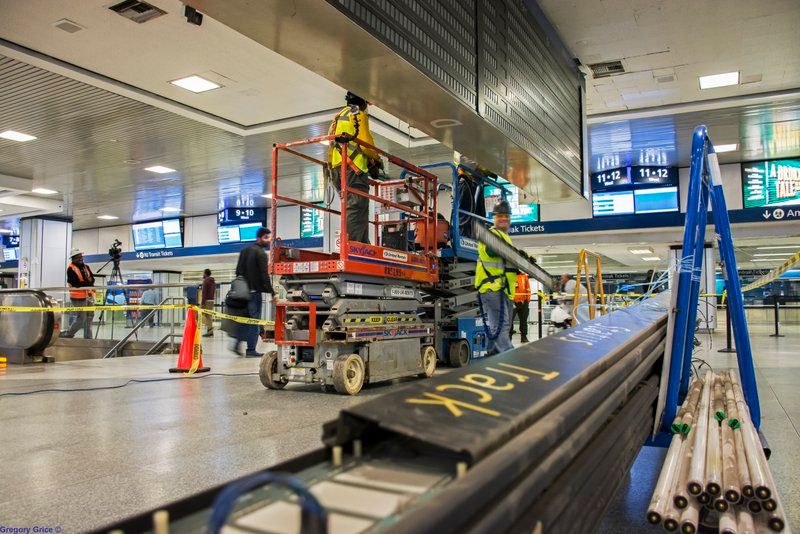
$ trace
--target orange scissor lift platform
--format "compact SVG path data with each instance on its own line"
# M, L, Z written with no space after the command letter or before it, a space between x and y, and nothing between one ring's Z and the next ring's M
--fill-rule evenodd
M275 341L278 348L262 357L261 382L270 389L282 389L289 382L319 383L324 387L332 386L341 393L356 394L363 384L412 375L431 376L435 369L437 356L433 338L435 325L421 316L421 288L435 284L439 277L436 239L437 207L436 203L437 177L432 173L357 139L348 142L372 149L403 171L401 179L368 180L369 189L365 191L349 187L346 179L349 162L346 143L337 143L334 135L274 145L272 157L271 243L270 273L281 277L281 283L287 290L287 300L276 303ZM277 231L277 209L278 205L295 205L340 216L337 251L330 252L284 247ZM285 194L281 191L280 164L287 155L318 165L339 183L339 206L314 204ZM352 194L366 198L377 208L369 223L374 244L350 240L346 227L348 200ZM320 143L331 144L342 153L342 165L331 169L326 162L303 152L317 147ZM415 239L405 239L405 250L386 246L382 242L384 228L401 228L404 236L412 233Z

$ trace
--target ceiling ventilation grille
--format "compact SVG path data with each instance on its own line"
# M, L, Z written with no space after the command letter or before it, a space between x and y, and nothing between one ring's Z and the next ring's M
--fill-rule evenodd
M593 64L589 65L594 78L601 78L623 73L625 72L624 66L620 60Z
M166 12L152 5L142 1L136 0L125 0L109 7L109 9L128 19L140 24L166 14Z
M66 19L62 19L55 23L55 27L59 29L68 33L75 33L84 29L84 27L70 20Z

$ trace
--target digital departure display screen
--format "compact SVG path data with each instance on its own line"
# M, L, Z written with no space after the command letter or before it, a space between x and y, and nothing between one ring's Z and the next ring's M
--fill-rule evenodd
M518 188L504 180L499 180L508 194L506 198L511 207L511 224L523 224L537 222L539 221L539 205L534 203L526 203L524 197L526 196L524 192L520 192ZM496 203L500 201L502 197L501 188L492 186L484 186L484 198L486 213L488 218L492 219L492 211Z
M324 212L303 206L300 207L300 238L321 237L324 232L323 216Z
M742 174L744 208L750 208L784 205L800 205L800 159L785 159L745 163L741 164Z
M2 245L5 247L18 247L20 243L20 237L17 235L3 235L2 238Z
M632 191L611 191L607 192L600 192L594 193L592 197L593 207L593 215L599 217L613 215L629 215L635 213L634 194Z
M597 217L616 215L644 214L679 211L678 172L677 168L664 166L634 166L629 166L592 173L591 180L593 203L593 215Z
M182 230L181 219L169 219L144 223L132 224L132 231L133 243L135 251L175 248L183 247Z
M255 241L258 229L266 226L267 208L237 207L222 209L218 214L218 241L220 244Z
M232 224L252 222L258 222L263 223L266 219L266 208L226 208L218 213L218 220L219 224Z
M3 248L3 257L4 261L13 261L19 259L19 249L20 248L16 247Z

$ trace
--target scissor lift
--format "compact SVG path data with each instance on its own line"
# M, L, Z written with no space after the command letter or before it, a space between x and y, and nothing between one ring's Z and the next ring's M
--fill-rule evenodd
M357 394L364 384L408 376L432 376L436 367L437 356L434 344L435 323L420 313L422 298L421 287L435 284L439 277L436 241L423 238L414 250L400 250L382 245L380 227L410 223L425 236L433 236L436 220L437 177L429 172L356 139L351 141L372 149L403 170L402 178L395 180L370 180L369 192L349 188L345 178L348 161L346 145L336 146L342 153L342 165L331 174L340 182L340 208L316 205L282 194L279 188L279 154L286 153L327 168L327 163L302 152L304 147L335 143L335 136L324 136L291 143L275 145L273 149L270 273L281 276L288 300L276 303L275 340L278 349L265 354L260 365L261 382L269 389L282 389L289 382L314 383L326 388L331 385L340 393ZM277 235L277 208L279 201L341 216L341 224L338 251L329 253L285 247ZM375 217L369 224L373 225L375 244L351 241L346 230L347 200L350 195L359 195L404 217L397 219Z

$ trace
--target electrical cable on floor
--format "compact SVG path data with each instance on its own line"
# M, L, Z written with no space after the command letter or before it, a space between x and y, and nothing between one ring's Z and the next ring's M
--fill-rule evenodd
M61 388L48 388L24 392L12 392L0 393L0 397L13 396L21 396L30 395L38 393L65 392L82 392L117 389L136 383L144 383L181 380L176 377L166 377L164 378L138 379L130 379L126 382L122 384L82 388L67 389ZM195 380L215 376L233 377L240 376L255 376L259 374L258 372L250 372L248 373L212 373L194 376L186 376L182 378L186 379Z

